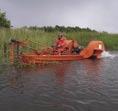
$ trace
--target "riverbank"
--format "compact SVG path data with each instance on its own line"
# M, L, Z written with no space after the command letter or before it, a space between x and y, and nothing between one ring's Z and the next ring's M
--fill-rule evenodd
M0 32L0 48L2 48L4 44L4 43L8 43L11 40L9 39L15 38L13 39L23 40L32 41L32 47L35 48L40 48L52 45L53 43L56 39L59 32L47 32L40 30L21 29L1 29ZM67 38L73 39L78 41L82 46L86 46L90 40L102 40L104 43L107 50L118 50L118 34L112 34L95 32L89 32L83 31L79 32L79 31L77 32L67 32L66 34ZM39 45L41 46L36 46ZM37 44L38 43L40 44Z

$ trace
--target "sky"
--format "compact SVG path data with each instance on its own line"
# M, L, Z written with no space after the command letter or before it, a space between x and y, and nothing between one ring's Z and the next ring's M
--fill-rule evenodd
M118 0L0 0L0 8L1 10L6 12L7 17L11 22L12 26L16 27L29 26L53 26L57 25L64 26L78 26L82 28L87 28L88 26L91 30L92 29L99 31L105 31L111 33L118 33L118 8Z

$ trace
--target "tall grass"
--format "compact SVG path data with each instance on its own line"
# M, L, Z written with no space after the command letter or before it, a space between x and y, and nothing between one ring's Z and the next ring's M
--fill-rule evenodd
M29 41L29 46L35 49L39 49L47 47L52 45L53 43L56 39L59 32L45 32L41 30L37 30L21 29L0 29L0 59L2 55L2 51L3 49L4 43L9 43L11 39L25 40ZM70 32L66 33L67 38L77 40L82 46L86 46L87 45L89 41L94 40L102 40L104 43L107 50L118 50L118 34L99 33L97 32L88 32L83 31L79 32ZM1 59L0 60L1 62Z
M78 40L81 45L86 46L87 45L89 41L94 40L99 40L103 41L107 50L118 50L118 34L112 34L104 33L90 32L77 32L75 33L68 33L67 35L71 38L77 40Z
M32 46L35 48L36 47L40 49L40 48L44 47L49 46L56 40L58 33L59 32L45 32L40 30L36 30L20 29L0 29L0 49L6 41L6 43L9 43L10 42L10 38L11 39L26 40L31 42L32 40ZM90 40L102 40L104 43L108 50L118 50L118 34L99 33L95 32L86 32L82 31L84 32L70 32L66 33L67 38L72 39L74 39L78 41L81 45L86 46Z

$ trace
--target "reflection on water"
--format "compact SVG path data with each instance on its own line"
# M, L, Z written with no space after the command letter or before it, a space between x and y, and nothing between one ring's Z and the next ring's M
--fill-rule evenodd
M86 60L71 62L64 62L60 63L34 67L30 68L17 68L13 66L9 66L3 65L0 66L0 111L27 111L25 110L32 111L117 111L118 107L118 72L117 67L118 69L117 57L115 57L111 59L106 58L99 60Z
M54 72L56 76L56 80L59 84L63 85L64 84L64 80L65 76L67 70L68 71L70 67L69 68L70 64L71 63L63 63L65 64L58 65L54 68Z

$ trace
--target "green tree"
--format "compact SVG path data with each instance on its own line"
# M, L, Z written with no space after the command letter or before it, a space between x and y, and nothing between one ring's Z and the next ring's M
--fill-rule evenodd
M1 11L0 9L0 28L10 28L11 24L10 22L6 17L6 13Z

